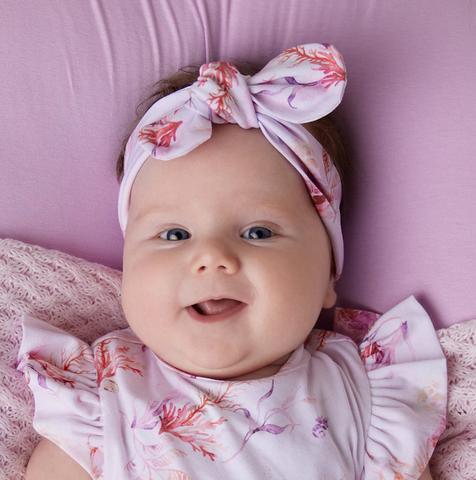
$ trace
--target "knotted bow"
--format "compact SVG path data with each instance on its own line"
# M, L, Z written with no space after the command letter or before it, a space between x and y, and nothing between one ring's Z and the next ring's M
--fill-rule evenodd
M128 219L130 195L133 182L140 168L149 156L166 161L185 155L210 138L212 133L212 123L234 123L246 129L259 127L271 144L296 168L303 178L331 241L336 269L336 280L341 276L343 262L343 243L340 220L341 182L337 171L327 153L318 142L301 124L313 121L323 117L335 109L341 101L346 86L346 73L342 57L331 44L307 44L288 49L269 62L261 71L252 76L243 76L232 63L214 62L202 65L198 79L192 85L158 100L146 113L128 140L125 153L124 164L125 169L119 195L119 222L124 236Z

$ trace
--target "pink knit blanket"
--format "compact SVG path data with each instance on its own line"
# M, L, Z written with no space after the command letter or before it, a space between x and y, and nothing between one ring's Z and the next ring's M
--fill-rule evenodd
M26 466L33 451L41 438L32 427L34 408L33 397L21 373L16 370L16 361L22 335L20 319L24 313L46 321L67 331L87 342L91 342L111 331L127 327L120 301L121 272L71 256L55 250L49 250L10 239L0 239L0 480L19 480L25 478ZM433 480L476 480L476 319L437 331L438 336L448 361L448 401L447 426L438 443L430 464Z

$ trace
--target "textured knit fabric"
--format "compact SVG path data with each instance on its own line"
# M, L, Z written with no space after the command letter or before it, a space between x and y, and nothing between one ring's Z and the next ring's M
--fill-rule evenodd
M231 382L192 376L165 363L139 340L129 328L108 334L89 345L70 334L30 316L23 317L24 336L20 350L18 370L23 371L35 398L36 410L33 425L38 432L61 447L95 479L153 479L172 478L195 479L225 478L244 479L257 478L270 479L293 478L299 468L299 478L373 479L418 478L425 467L445 426L446 406L446 361L429 317L414 297L410 297L375 321L360 344L341 334L315 329L277 374L263 379Z
M448 378L448 390L447 423L446 428L441 436L434 454L430 462L430 466L434 480L461 480L476 479L476 319L437 331L439 340L447 358Z
M127 327L120 304L121 272L57 251L11 239L0 239L0 480L24 480L28 460L41 437L32 426L35 407L33 395L22 373L16 370L16 361L22 337L21 315L27 314L44 320L71 333L89 343L111 331ZM476 333L476 319L436 331L447 360L448 377L447 425L437 444L430 463L433 480L466 480L476 478ZM366 316L372 318L372 314L366 311Z

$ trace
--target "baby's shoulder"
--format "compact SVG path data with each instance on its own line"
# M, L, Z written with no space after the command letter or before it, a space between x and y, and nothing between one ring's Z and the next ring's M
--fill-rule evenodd
M312 354L319 351L326 352L342 349L347 349L351 351L357 351L358 347L355 341L348 336L337 332L327 330L313 329L304 342L304 347Z
M359 347L355 341L347 336L333 331L313 329L305 342L305 349L309 352L312 364L319 365L318 371L323 374L324 364L328 368L339 368L342 374L351 375L360 379L366 373L359 352Z
M97 339L91 344L92 349L99 344L108 343L117 343L122 342L127 343L133 345L137 345L141 346L145 344L137 337L129 326L128 328L116 330L108 333Z
M122 349L124 352L140 354L144 353L148 348L135 334L130 327L129 328L113 331L95 340L91 345L91 347L96 357L103 352L111 350Z
M26 480L49 480L53 478L56 480L91 480L91 477L85 469L58 446L44 437L35 449L31 457L27 467Z

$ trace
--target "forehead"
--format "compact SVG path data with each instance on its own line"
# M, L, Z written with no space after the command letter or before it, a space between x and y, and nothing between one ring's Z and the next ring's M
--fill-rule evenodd
M296 201L312 202L303 179L297 171L267 140L258 128L246 130L236 125L227 124L221 125L214 124L212 138L184 156L167 161L158 160L151 157L144 163L134 182L131 195L131 214L143 216L144 212L153 208L166 208L171 206L175 209L188 208L199 202L232 202L250 208L257 203L264 206L285 207L292 208Z

